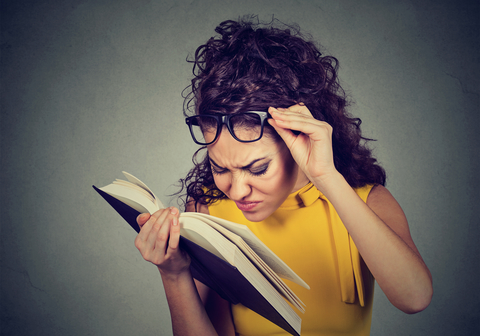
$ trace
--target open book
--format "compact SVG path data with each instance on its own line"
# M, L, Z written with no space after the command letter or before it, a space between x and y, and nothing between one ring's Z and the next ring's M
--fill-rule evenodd
M287 302L304 313L304 304L288 287L280 277L290 280L306 288L310 287L297 275L244 225L239 224L201 213L187 212L180 214L181 247L188 252L191 258L191 270L193 277L217 292L220 296L234 304L240 303L268 319L293 335L300 335L301 319ZM128 181L118 180L102 188L94 188L138 233L140 229L136 221L138 214L147 212L151 214L164 207L152 191L142 182L131 174L123 172Z

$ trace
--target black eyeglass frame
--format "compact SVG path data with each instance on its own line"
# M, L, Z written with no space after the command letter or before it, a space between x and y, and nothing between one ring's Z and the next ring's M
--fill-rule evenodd
M192 138L196 144L201 145L209 145L213 143L217 140L224 125L226 125L230 133L234 139L240 142L244 143L248 143L257 141L261 139L263 135L265 122L268 118L272 118L268 112L260 111L248 111L232 114L207 114L191 116L186 118L185 121L189 128ZM230 118L238 116L243 114L257 114L260 118L260 125L261 129L260 134L258 138L254 140L242 140L237 137L234 133L233 129L230 123ZM209 142L201 142L196 139L192 127L198 125L198 122L194 125L194 121L202 116L206 116L214 118L217 122L217 130L215 136L213 140Z

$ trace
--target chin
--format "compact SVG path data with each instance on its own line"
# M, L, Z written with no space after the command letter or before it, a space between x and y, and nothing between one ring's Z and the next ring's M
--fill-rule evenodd
M258 212L244 212L242 211L243 214L246 219L251 222L259 222L264 220L270 216L272 214L270 213L266 213L262 211Z

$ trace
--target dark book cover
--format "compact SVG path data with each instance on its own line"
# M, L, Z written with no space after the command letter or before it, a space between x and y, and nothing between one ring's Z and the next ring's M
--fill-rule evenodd
M279 326L293 335L300 336L277 311L238 270L237 268L191 241L181 236L180 239L180 246L191 256L191 262L190 269L193 277L207 286L216 292L223 298L233 304L240 303ZM137 224L136 219L140 213L136 210L94 186L93 187L125 220L137 233L141 230Z

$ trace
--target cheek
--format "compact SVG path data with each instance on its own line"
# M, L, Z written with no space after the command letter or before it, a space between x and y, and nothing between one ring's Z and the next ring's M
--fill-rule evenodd
M278 196L282 191L285 184L285 180L284 177L283 172L278 172L274 174L269 178L259 178L254 182L254 186L256 190L257 190L263 194L273 196Z
M276 194L280 197L282 197L286 194L289 194L293 188L296 180L296 171L294 165L287 165L278 170L269 183L265 183L265 188L267 188L272 192Z
M225 175L227 174L220 175L216 175L214 174L213 176L215 184L219 190L220 190L225 193L227 191L229 183L229 178Z

